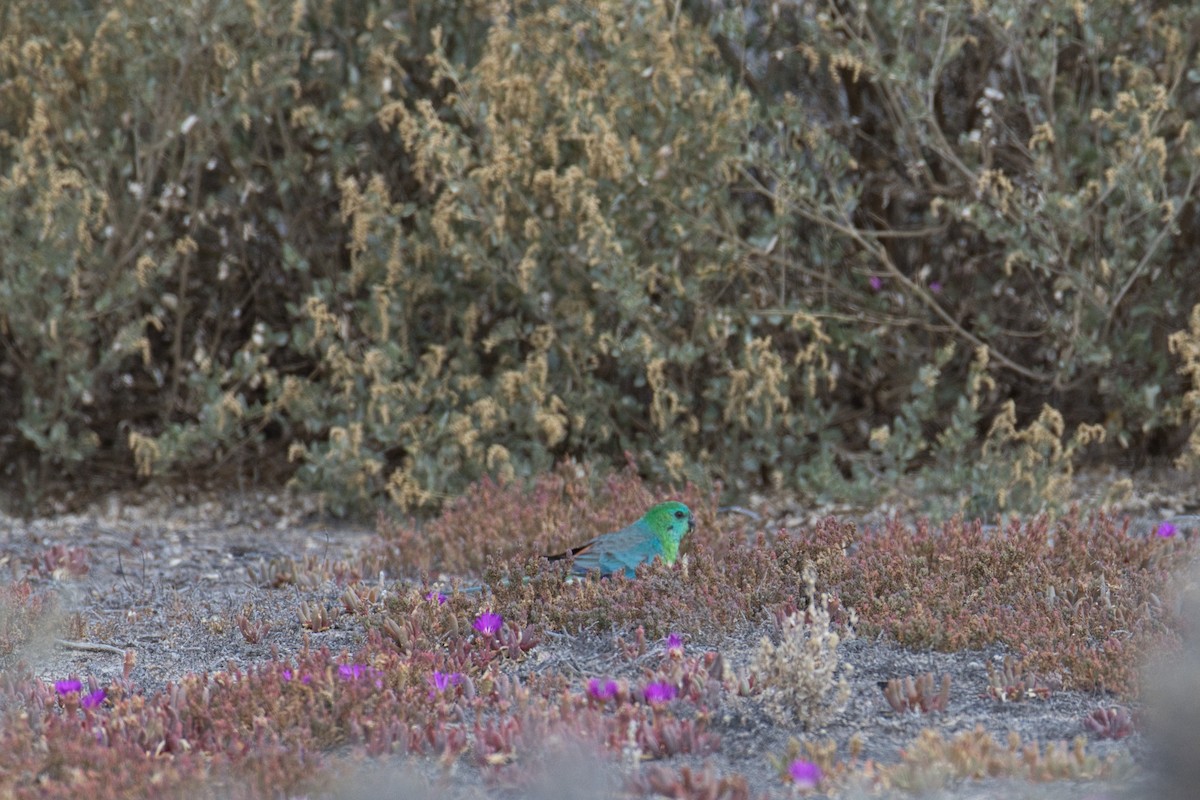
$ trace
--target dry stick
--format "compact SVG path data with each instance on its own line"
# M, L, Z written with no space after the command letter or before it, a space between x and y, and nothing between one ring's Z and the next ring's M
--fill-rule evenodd
M126 655L126 650L110 645L99 643L80 641L73 641L61 639L54 639L57 645L66 649L75 650L109 653L122 656Z
M736 513L750 518L756 522L762 522L762 516L754 511L738 505L731 505L718 507L717 513Z

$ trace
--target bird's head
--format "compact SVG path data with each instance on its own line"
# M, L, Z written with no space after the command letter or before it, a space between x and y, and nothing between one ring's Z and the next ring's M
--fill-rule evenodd
M694 517L690 509L683 503L676 501L670 501L655 505L645 513L644 519L659 536L666 534L677 544L686 534L692 532L695 527Z

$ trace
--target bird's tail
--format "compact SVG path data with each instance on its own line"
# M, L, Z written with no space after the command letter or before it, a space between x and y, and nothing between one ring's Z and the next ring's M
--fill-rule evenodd
M562 560L571 559L587 551L594 546L595 542L591 541L584 544L567 550L561 553L545 556L547 560L553 562Z

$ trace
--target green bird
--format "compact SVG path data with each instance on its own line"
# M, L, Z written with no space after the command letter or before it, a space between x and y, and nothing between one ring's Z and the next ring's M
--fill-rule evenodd
M584 544L563 553L547 557L552 561L572 559L572 574L582 576L597 570L603 578L623 571L628 578L634 578L639 565L661 558L670 566L676 562L681 538L695 528L693 514L685 504L675 501L669 501L652 506L639 520L620 530L603 534Z

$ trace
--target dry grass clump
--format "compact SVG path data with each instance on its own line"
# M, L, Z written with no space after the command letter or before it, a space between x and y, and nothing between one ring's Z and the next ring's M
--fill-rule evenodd
M918 793L949 787L965 780L978 780L986 778L1014 778L1039 782L1062 780L1093 780L1114 777L1132 765L1117 756L1101 759L1088 753L1085 738L1079 735L1069 746L1062 742L1047 744L1044 748L1036 742L1023 742L1018 734L1010 733L1006 743L999 742L979 726L973 731L961 733L949 738L932 729L925 729L902 753L900 763L890 766L879 766L875 779L878 786Z
M847 626L841 635L833 628L827 595L818 596L815 589L816 575L811 565L806 565L803 575L809 604L805 611L788 614L779 623L779 641L777 645L764 636L751 662L750 674L764 696L764 708L780 725L798 721L806 729L820 728L844 709L850 695L849 678L853 667L839 661L837 649L844 636L853 636L852 630Z

